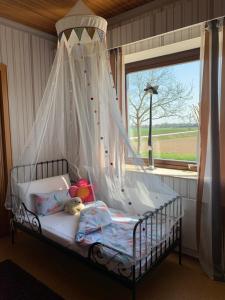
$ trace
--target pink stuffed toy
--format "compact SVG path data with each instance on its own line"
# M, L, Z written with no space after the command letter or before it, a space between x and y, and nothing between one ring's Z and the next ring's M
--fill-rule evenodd
M81 187L81 186L85 186L89 185L89 181L87 179L81 178L81 180L80 178L76 184L76 186Z
M76 197L76 193L78 189L79 189L77 185L71 185L69 189L69 193L71 197L72 198Z
M77 197L81 198L83 203L87 203L95 201L94 200L93 189L92 185L89 184L89 185L79 187L76 193L76 197Z
M81 198L83 203L88 203L94 201L93 186L89 184L88 180L83 178L80 178L77 183L71 186L69 190L69 193L71 197L77 197Z

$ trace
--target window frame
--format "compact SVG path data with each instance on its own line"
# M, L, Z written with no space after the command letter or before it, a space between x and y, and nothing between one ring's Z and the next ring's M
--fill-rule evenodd
M158 57L142 60L135 62L125 64L125 108L126 128L128 133L128 111L127 90L127 76L128 74L140 71L152 69L169 66L175 65L183 63L195 61L200 59L200 48L194 48L194 49L178 52ZM197 162L183 161L167 159L154 159L154 165L157 167L162 168L175 169L184 170L197 171ZM148 166L148 159L143 158L144 163ZM129 157L127 161L129 164Z

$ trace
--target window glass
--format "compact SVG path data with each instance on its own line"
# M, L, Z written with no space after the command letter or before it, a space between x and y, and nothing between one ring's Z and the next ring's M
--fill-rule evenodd
M147 158L149 149L148 142L150 115L150 100L151 95L146 93L144 90L147 84L154 86L158 86L158 94L152 94L152 139L153 157L158 159L175 160L181 161L196 162L197 158L197 147L199 124L199 103L200 71L200 62L198 60L179 64L141 71L128 73L126 78L127 82L128 132L131 143L136 153L143 158Z

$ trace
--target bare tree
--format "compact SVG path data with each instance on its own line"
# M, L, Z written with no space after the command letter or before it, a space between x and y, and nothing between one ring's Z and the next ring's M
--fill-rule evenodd
M146 84L157 85L159 86L158 95L154 95L152 104L153 112L152 116L153 120L172 117L182 117L186 113L184 109L186 101L190 100L192 97L192 86L187 86L178 81L172 71L164 68L165 69L158 69L140 72L132 74L129 78L129 94L128 92L129 109L130 125L135 127L137 131L137 152L140 153L141 137L141 133L140 131L142 126L148 124L149 120L149 96L144 91Z

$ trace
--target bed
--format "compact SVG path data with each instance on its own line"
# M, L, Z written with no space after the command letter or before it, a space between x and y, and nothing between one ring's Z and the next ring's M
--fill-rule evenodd
M75 236L77 229L79 220L78 216L69 215L62 211L46 216L40 216L36 214L26 205L26 201L20 200L22 204L16 214L12 215L11 225L12 241L14 244L14 235L16 227L46 242L51 244L76 257L91 266L117 280L132 290L132 299L136 300L136 285L150 272L167 257L169 253L178 247L178 252L179 262L181 265L182 225L182 218L180 218L182 207L182 198L178 196L154 211L147 212L141 217L134 216L123 213L114 209L109 209L113 222L95 242L84 245L81 245L75 241ZM70 173L69 164L65 159L61 159L37 163L35 167L35 179L43 179ZM12 174L18 183L27 182L31 176L32 165L13 167ZM18 195L11 193L12 201L18 201ZM172 222L173 226L168 226L168 222ZM116 233L112 239L112 232Z

